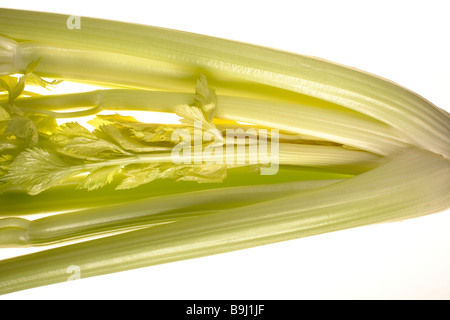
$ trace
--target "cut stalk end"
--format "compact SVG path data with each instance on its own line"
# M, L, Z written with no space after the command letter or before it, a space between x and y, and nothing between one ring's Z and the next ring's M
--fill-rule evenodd
M5 218L0 220L0 248L7 248L28 247L28 229L30 221L20 218Z

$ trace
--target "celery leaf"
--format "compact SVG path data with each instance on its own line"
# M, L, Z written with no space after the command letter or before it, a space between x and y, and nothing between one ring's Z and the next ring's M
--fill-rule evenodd
M55 154L40 148L36 147L34 148L30 148L19 154L11 164L8 172L5 176L6 181L8 181L20 187L25 190L31 195L35 195L41 192L59 184L68 178L83 172L83 168L79 166L71 166Z
M116 188L118 190L134 188L144 184L149 183L157 179L168 179L176 181L194 181L200 183L216 183L221 182L226 178L227 174L226 167L222 165L189 165L181 164L177 165L172 163L162 163L160 164L136 165L125 167L122 171L125 177Z
M105 185L110 184L113 180L115 175L121 170L121 166L117 165L113 166L108 166L99 168L90 173L77 187L79 189L86 189L89 191L98 189L105 186Z
M66 123L60 126L59 130L51 135L49 139L57 148L62 153L66 155L70 155L76 158L88 159L92 157L101 158L109 158L118 155L132 155L118 145L109 141L100 138L76 122L72 122L70 123Z
M10 118L10 114L1 106L0 107L0 121L4 121L9 119Z
M95 131L97 135L104 134L111 139L125 150L136 153L152 152L157 151L170 151L170 148L166 147L150 146L145 145L141 143L137 140L132 138L127 130L121 130L117 126L113 125L102 125Z

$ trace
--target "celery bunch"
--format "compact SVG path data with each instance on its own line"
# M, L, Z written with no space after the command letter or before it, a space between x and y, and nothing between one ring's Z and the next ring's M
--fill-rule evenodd
M235 250L376 223L401 220L446 210L450 207L450 143L450 115L413 92L376 76L319 59L236 42L177 31L105 20L82 18L83 28L69 34L64 15L0 9L0 82L3 93L0 97L0 247L58 246L40 252L0 261L0 294L68 280L66 267L77 264L84 278L92 276ZM95 90L70 94L53 94L51 89L63 81L74 81L103 87ZM178 123L164 124L131 117L133 111L173 113L178 116ZM81 117L89 117L89 129L77 120ZM174 150L183 151L183 157L174 160ZM37 93L35 86L50 89L44 94ZM45 214L42 218L32 219L29 214Z

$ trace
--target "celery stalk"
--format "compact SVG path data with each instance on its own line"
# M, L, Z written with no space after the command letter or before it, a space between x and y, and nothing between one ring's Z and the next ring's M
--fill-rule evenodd
M286 196L297 194L317 188L339 182L341 180L314 180L312 181L300 181L268 185L235 187L205 190L151 198L122 204L112 205L61 214L53 215L35 220L29 220L21 218L8 218L0 219L0 247L18 247L39 246L65 242L70 240L91 237L95 235L107 235L119 231L126 231L150 226L158 224L194 218L203 215L226 210L231 208L245 206L255 203L259 203Z
M450 115L414 92L378 76L321 59L202 35L142 25L82 17L83 28L74 32L66 27L66 15L5 9L0 9L0 215L0 247L25 247L50 246L41 251L0 261L0 295L68 280L68 270L75 266L83 278L232 251L345 229L422 216L450 209L450 143ZM231 147L243 153L244 163L209 164L212 154L206 154L202 162L187 165L174 163L171 152L176 144L169 137L179 129L202 136L207 129L214 130L215 143L194 143L194 159L217 142L232 141ZM280 173L272 177L258 177L250 171L261 168L249 161L256 149L249 148L261 136L278 142L278 135L267 134L268 129L280 130L279 157ZM75 81L103 86L103 90L58 95L33 93L29 85L50 86L52 80ZM175 113L180 119L180 124L143 123L127 115L130 111L158 111ZM227 137L227 129L243 127L264 131L249 137ZM76 120L81 116L90 116L93 130L86 129ZM32 213L43 214L41 218L21 217ZM122 114L106 115L102 111L116 111ZM195 122L205 126L198 133ZM56 119L70 121L58 125Z
M407 146L409 142L403 134L384 123L345 108L333 107L318 107L302 104L297 104L282 102L272 102L266 100L219 95L217 109L215 116L221 119L253 123L259 125L330 140L364 150L384 155ZM15 103L18 107L27 108L39 112L39 110L54 111L55 117L73 116L69 111L78 110L75 116L84 116L102 111L145 111L174 112L174 106L192 101L192 94L179 92L144 91L112 89L114 90L101 90L81 93L33 97L17 99Z
M167 180L162 180L155 184L149 183L133 189L123 190L115 190L114 185L106 187L95 192L79 189L74 191L74 183L69 183L56 186L43 193L32 196L18 188L12 189L0 194L1 218L20 216L32 216L44 213L54 213L88 209L123 203L129 203L146 198L178 194L194 191L198 191L245 186L252 186L283 183L290 183L299 181L316 180L346 179L355 175L351 174L344 174L321 168L286 166L280 166L276 175L261 175L257 171L240 168L231 169L227 178L220 184L199 184L195 182L184 181L178 182ZM69 192L71 197L66 197Z

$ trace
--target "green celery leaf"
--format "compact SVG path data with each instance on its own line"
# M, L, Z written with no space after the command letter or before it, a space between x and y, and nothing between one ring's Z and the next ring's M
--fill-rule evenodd
M5 180L10 182L20 187L25 190L31 195L35 195L54 186L55 186L69 178L84 172L84 168L81 166L71 166L55 154L43 149L35 147L36 148L29 148L18 155L11 164L9 172L5 176Z
M125 129L121 129L116 126L111 124L112 125L103 125L98 128L95 132L98 136L102 134L106 136L111 139L125 150L136 153L152 152L157 151L168 151L172 150L168 147L148 146L143 144L136 139L131 136L129 130Z
M144 184L149 183L157 179L168 179L176 181L194 181L200 183L221 183L227 176L226 166L222 165L186 165L182 164L178 165L170 163L163 164L131 165L126 167L122 170L125 177L122 181L116 188L118 190L129 189L137 187Z
M98 189L105 186L113 181L115 175L121 170L121 166L117 165L115 166L109 166L100 168L95 170L91 173L78 185L77 189L86 189L89 191Z
M38 133L48 136L49 136L57 131L58 127L55 117L43 114L31 113L27 113L26 116L32 121L33 121L37 129Z
M10 118L10 114L1 106L0 107L0 121L4 121L9 119Z
M74 158L89 159L93 157L100 158L109 158L116 155L132 155L118 145L109 141L102 139L79 124L74 122L62 124L58 131L52 134L49 138L50 140L57 148L62 153L66 155L73 156Z

